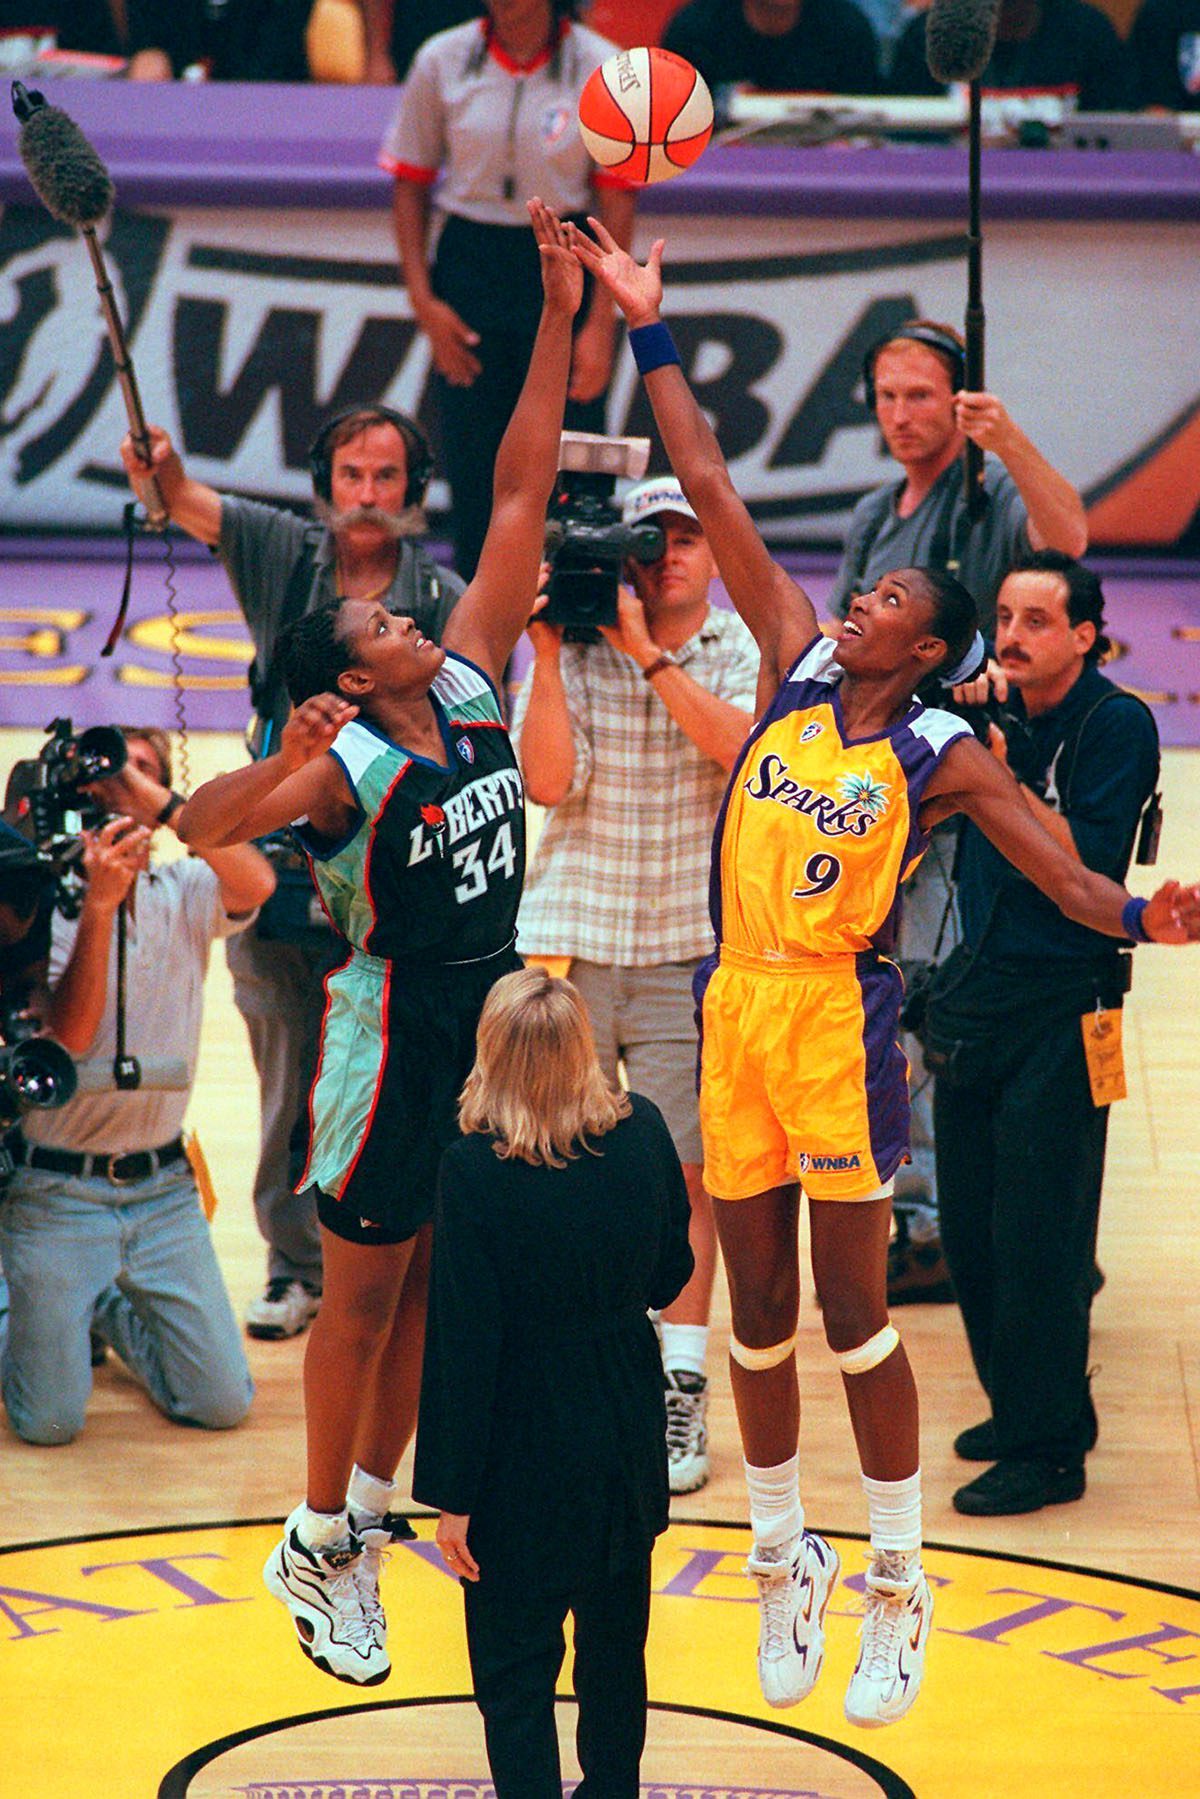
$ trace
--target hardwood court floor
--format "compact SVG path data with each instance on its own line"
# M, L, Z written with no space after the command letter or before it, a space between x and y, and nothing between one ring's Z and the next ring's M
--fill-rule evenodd
M952 1511L951 1494L966 1472L951 1454L952 1436L984 1411L954 1306L913 1307L897 1313L922 1393L926 1535L932 1543L1032 1556L1196 1589L1200 1517L1200 1338L1196 1328L1200 1280L1200 1146L1196 1134L1200 1080L1199 948L1138 950L1135 990L1125 1015L1130 1099L1114 1109L1099 1249L1108 1282L1095 1304L1093 1354L1100 1432L1084 1501L1015 1520L966 1520ZM283 1517L304 1490L299 1341L249 1345L258 1392L251 1417L239 1431L212 1435L171 1427L159 1417L113 1359L98 1375L84 1433L65 1450L30 1449L0 1426L0 1545L164 1526ZM257 1133L257 1086L220 949L213 955L200 1070L190 1115L212 1165L220 1203L214 1227L219 1252L238 1314L263 1281L263 1256L248 1203ZM862 1532L866 1518L842 1393L806 1279L801 1323L802 1481L810 1522L833 1532ZM739 1452L726 1366L727 1298L719 1286L710 1356L713 1477L703 1492L677 1501L676 1514L689 1520L740 1521L746 1516ZM1164 760L1166 819L1158 872L1200 879L1200 818L1194 797L1195 755L1172 751ZM241 759L237 738L196 736L190 749L194 782ZM3 765L37 747L36 733L0 732ZM1138 870L1135 883L1148 892L1151 871Z

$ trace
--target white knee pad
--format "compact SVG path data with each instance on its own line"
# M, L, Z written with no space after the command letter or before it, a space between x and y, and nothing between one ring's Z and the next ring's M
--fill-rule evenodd
M768 1348L753 1348L742 1344L731 1334L729 1341L729 1354L740 1366L750 1371L766 1371L786 1361L794 1351L798 1334L794 1332L787 1340Z
M842 1352L836 1352L836 1358L843 1374L860 1375L870 1371L889 1357L898 1346L900 1339L896 1328L889 1322L861 1346Z

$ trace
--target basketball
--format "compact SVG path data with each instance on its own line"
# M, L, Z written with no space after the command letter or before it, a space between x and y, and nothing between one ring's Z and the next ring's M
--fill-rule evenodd
M659 47L638 47L614 54L592 73L583 89L578 107L581 136L589 154L600 167L641 186L667 180L693 164L708 144L714 122L710 90L696 69L682 57Z

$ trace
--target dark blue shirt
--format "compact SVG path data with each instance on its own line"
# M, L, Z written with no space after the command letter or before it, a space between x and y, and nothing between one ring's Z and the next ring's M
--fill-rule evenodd
M1066 816L1082 863L1116 881L1123 881L1131 858L1140 814L1157 781L1159 758L1157 730L1148 709L1089 666L1058 706L1029 720L1017 693L1009 702L1014 721L1005 729L1010 767L1015 777ZM1054 903L1008 863L973 824L965 823L959 865L959 896L965 941L987 958L1060 958L1095 960L1117 948L1117 940L1065 918Z

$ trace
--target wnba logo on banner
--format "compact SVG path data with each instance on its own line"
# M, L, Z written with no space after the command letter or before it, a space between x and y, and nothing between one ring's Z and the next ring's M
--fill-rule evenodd
M362 401L392 403L432 427L430 345L412 317L382 214L340 210L317 235L305 209L212 211L183 205L156 213L114 212L104 240L118 307L126 321L147 416L170 432L195 477L224 490L287 503L311 499L306 450L330 411ZM894 472L866 403L861 374L865 351L911 317L962 314L964 236L899 219L790 220L784 244L776 220L740 221L737 254L731 254L727 220L700 216L671 221L672 327L693 392L714 425L739 490L772 543L841 543L854 501ZM1031 260L1045 240L1054 282L1037 334L998 340L996 380L1007 408L1097 508L1095 540L1129 542L1131 506L1140 542L1179 542L1200 502L1200 470L1187 429L1197 405L1190 363L1173 348L1200 333L1192 228L1182 225L1152 240L1155 280L1104 220L1072 222L1074 254L1063 260L1049 231L1031 249L1027 219L989 223L990 310L1020 318ZM35 206L0 210L0 514L9 527L115 529L128 490L117 450L126 425L88 258L77 236ZM629 362L619 359L608 403L608 429L636 436L651 432L650 406ZM1129 486L1149 457L1155 459L1153 506ZM1129 316L1140 322L1138 358L1127 355ZM1185 81L1200 82L1196 45L1187 48ZM430 509L446 507L446 486L435 482ZM1079 356L1080 318L1087 321L1088 356Z

